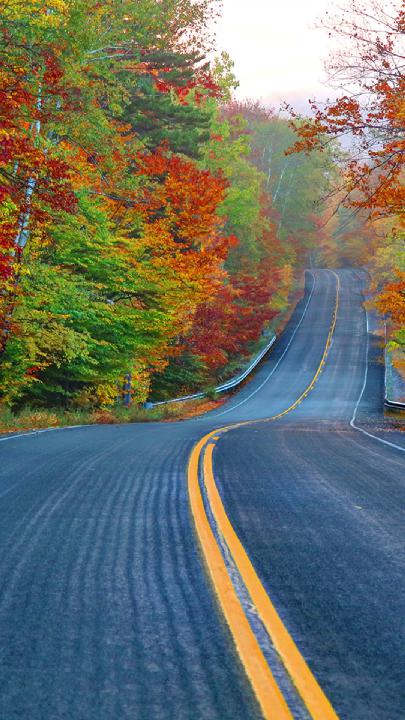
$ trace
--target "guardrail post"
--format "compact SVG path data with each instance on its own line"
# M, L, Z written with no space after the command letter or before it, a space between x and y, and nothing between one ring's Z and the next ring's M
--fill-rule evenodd
M124 390L124 403L125 407L129 408L132 402L132 374L128 372L125 376L124 385L123 392Z

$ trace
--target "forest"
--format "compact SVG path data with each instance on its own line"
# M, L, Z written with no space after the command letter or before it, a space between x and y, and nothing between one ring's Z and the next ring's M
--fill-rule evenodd
M405 28L404 9L392 15L377 1L377 15L370 20L356 0L330 30L345 37L351 50L331 57L330 74L340 86L357 87L319 107L314 101L308 118L291 111L277 112L250 100L238 101L232 58L216 51L212 27L221 4L215 0L103 0L96 2L81 0L0 0L0 139L0 405L7 414L30 408L38 424L42 409L92 412L94 416L122 404L123 388L129 381L133 406L215 386L251 357L268 333L281 325L302 286L304 268L313 263L329 267L362 266L368 269L374 302L390 323L390 340L399 351L405 344L404 186L403 181L405 87L400 45ZM341 142L344 134L351 136L351 149Z

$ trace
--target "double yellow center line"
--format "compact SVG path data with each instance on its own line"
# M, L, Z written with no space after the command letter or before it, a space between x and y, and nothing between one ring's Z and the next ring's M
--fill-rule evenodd
M241 660L266 720L293 720L293 716L271 670L249 622L231 579L219 544L207 516L199 480L200 459L202 458L202 476L207 500L216 523L218 531L225 542L257 612L294 685L313 720L338 720L338 717L283 623L269 597L227 515L215 481L213 469L213 450L216 442L222 434L238 427L255 424L261 420L240 423L218 429L207 434L195 446L190 457L188 469L188 486L190 502L196 530L208 571ZM313 388L323 368L331 343L337 320L340 284L339 278L336 274L336 298L332 321L321 361L311 382L297 400L284 411L266 419L270 421L282 417L297 407Z

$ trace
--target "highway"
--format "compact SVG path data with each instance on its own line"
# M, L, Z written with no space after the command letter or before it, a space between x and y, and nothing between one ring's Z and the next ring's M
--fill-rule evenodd
M353 270L313 270L307 274L307 291L281 338L250 381L220 409L188 422L84 427L0 438L0 720L258 720L262 718L311 720L402 720L405 716L405 555L403 538L405 497L405 435L382 418L382 370L363 306L363 273Z

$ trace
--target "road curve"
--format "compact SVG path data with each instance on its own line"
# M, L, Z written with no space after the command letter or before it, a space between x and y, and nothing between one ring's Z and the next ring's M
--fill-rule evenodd
M219 411L185 423L81 428L5 439L0 444L0 631L1 635L0 716L6 720L101 720L136 719L255 720L264 716L263 706L216 597L196 533L187 486L187 467L192 450L202 437L219 427L240 425L229 432L215 434L211 449L213 476L228 518L279 618L335 714L343 720L398 720L405 716L402 674L405 658L403 636L405 554L401 540L404 500L404 434L381 430L381 369L368 347L360 272L315 270L308 278L308 291L282 338L251 381ZM234 572L200 477L204 507L248 620L291 718L317 717L296 689L261 621ZM310 386L310 391L293 410L270 422L265 419L285 412Z

